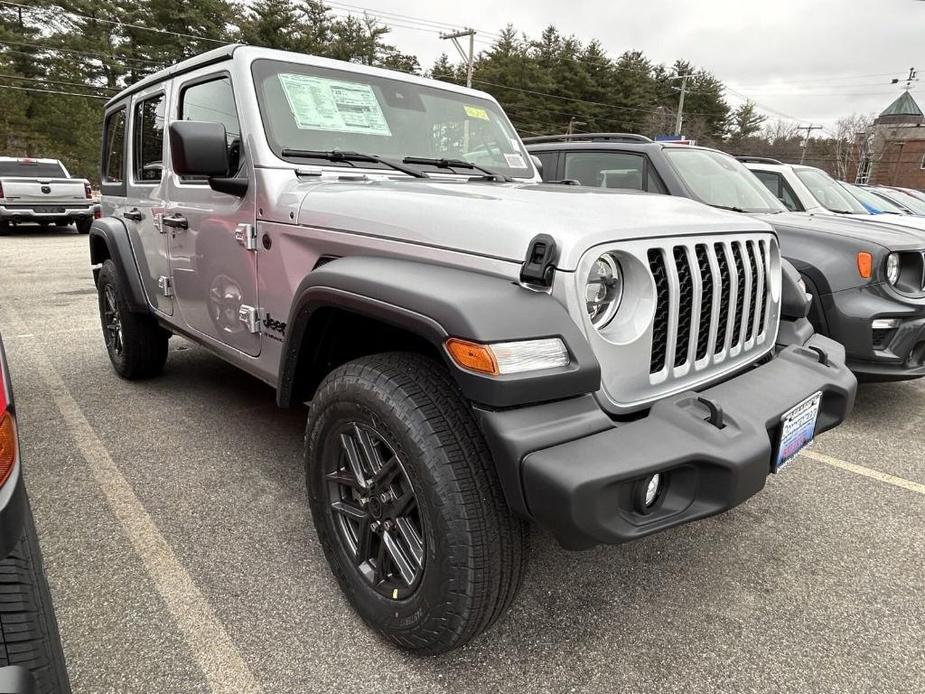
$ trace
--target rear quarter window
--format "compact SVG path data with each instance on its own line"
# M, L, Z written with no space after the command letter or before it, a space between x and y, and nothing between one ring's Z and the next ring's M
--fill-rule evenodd
M110 195L125 194L125 145L126 123L126 110L124 106L106 116L104 128L101 180L103 192Z
M0 177L61 178L68 177L60 163L54 162L41 162L25 159L20 160L6 161L0 161Z

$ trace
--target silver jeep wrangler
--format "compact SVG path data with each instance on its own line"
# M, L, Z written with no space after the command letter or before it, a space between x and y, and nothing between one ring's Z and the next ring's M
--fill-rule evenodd
M309 501L320 543L347 598L370 625L404 648L432 654L458 647L491 625L512 602L524 573L527 520L545 527L570 549L623 542L727 510L753 495L815 435L840 423L852 406L856 385L839 344L815 334L806 319L808 300L791 271L783 271L777 240L769 225L683 199L541 183L535 166L497 102L487 94L409 75L309 56L228 45L150 76L114 97L106 106L102 169L103 217L92 225L90 244L106 346L116 373L127 379L152 377L164 368L169 336L181 335L275 387L281 408L309 403L304 456Z

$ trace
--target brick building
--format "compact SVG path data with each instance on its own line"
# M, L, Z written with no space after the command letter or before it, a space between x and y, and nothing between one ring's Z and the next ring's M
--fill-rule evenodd
M909 92L905 91L879 115L866 135L866 152L858 168L858 182L925 190L925 115Z

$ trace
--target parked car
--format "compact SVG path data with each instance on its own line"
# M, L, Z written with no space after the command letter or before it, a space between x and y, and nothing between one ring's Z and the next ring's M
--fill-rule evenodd
M784 205L790 211L826 215L857 216L870 219L871 214L862 204L840 186L837 181L822 170L811 166L787 164L771 158L748 156L737 157Z
M899 207L908 215L925 216L925 202L913 194L902 189L883 186L869 185L863 188L869 191L880 198L889 202Z
M903 208L876 194L870 189L843 181L838 181L839 185L843 188L859 202L861 203L870 214L877 215L883 214L890 215L910 215L909 210ZM891 218L888 220L895 223L895 219Z
M60 160L50 159L0 157L0 234L7 232L10 227L26 223L35 223L42 226L74 224L80 234L87 234L98 209L93 199L90 182L85 179L72 178Z
M715 207L736 211L772 225L778 236L783 256L797 268L813 300L810 317L815 330L846 345L848 365L858 376L867 380L909 379L925 375L925 292L922 281L925 234L884 223L872 224L844 216L788 212L778 199L782 189L769 190L764 186L788 184L786 178L760 180L733 157L713 149L654 142L640 135L605 135L527 138L528 150L542 160L545 180L572 180L587 186L611 185L691 198Z
M281 407L309 404L304 453L309 501L321 546L348 601L371 626L404 648L432 654L460 646L492 624L511 605L524 572L526 520L541 524L571 548L623 542L727 510L750 497L815 434L839 424L852 407L856 385L839 344L812 331L795 273L782 275L778 242L768 225L683 200L541 184L528 154L498 103L488 94L443 82L351 63L253 47L228 45L156 73L116 95L104 108L103 218L92 225L90 245L106 347L116 373L127 379L153 377L164 368L170 334L180 334L274 387Z
M0 339L0 594L0 692L15 694L67 694L70 689L58 628L35 527L22 476L22 467L11 381L2 339Z

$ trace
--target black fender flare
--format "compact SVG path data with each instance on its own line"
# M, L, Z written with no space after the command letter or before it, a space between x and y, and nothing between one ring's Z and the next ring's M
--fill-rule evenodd
M294 294L283 346L277 390L277 402L284 407L292 406L303 341L314 339L309 330L313 313L323 307L332 307L356 313L409 331L431 343L444 359L464 395L473 402L499 408L560 399L597 391L600 385L600 367L588 343L563 305L546 293L529 290L508 279L477 272L406 260L377 257L347 257L331 261L307 274ZM449 336L484 343L560 337L571 355L568 367L495 377L458 368L447 355L444 344Z
M89 234L90 258L91 264L95 266L101 264L107 257L112 260L118 273L121 286L126 288L126 302L133 313L149 313L150 309L146 299L140 275L126 228L123 221L114 217L104 217L93 222ZM99 272L94 270L94 280Z

